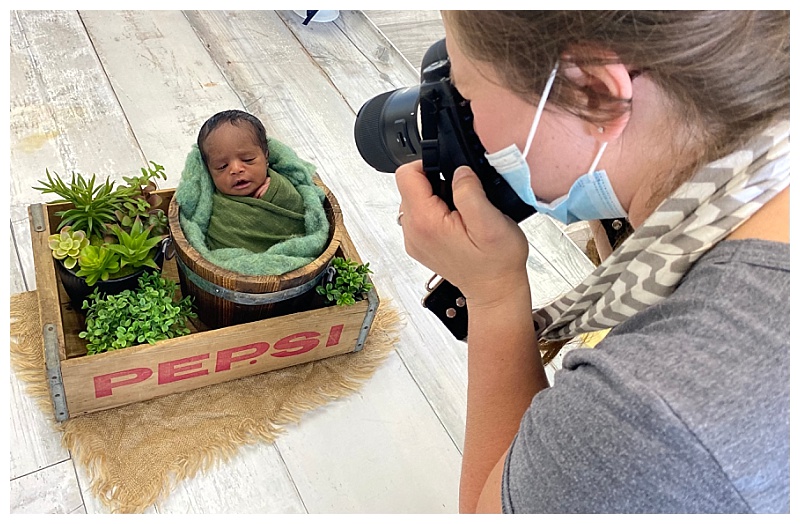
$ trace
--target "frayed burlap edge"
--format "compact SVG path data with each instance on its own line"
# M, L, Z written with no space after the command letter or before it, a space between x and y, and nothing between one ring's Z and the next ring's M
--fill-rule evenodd
M337 375L338 380L329 382L303 393L303 397L284 402L272 420L244 419L235 429L217 433L203 448L176 454L167 471L147 482L121 489L124 479L116 478L109 470L104 444L96 431L84 431L96 418L114 416L125 417L126 410L135 410L141 403L74 418L59 424L52 418L53 409L44 371L45 367L37 294L33 291L11 296L11 364L18 378L24 383L26 392L32 397L51 421L54 427L62 433L62 442L77 463L86 469L90 482L90 491L111 511L117 513L140 513L150 506L163 502L180 482L235 456L241 446L260 442L271 443L285 430L285 426L299 422L306 412L357 391L389 355L396 344L401 317L398 311L385 301L380 306L364 348L358 353L342 355L294 367L302 368L310 366L341 363L341 359L348 359L347 375ZM152 400L145 403L163 403L180 396L195 394L194 390ZM258 375L233 381L247 387L246 382L260 379ZM231 382L200 389L231 386Z

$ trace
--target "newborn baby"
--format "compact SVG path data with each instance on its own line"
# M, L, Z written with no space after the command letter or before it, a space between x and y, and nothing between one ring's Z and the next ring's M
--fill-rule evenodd
M269 148L265 129L261 121L253 115L240 110L229 110L215 114L204 123L198 135L197 144L202 158L216 188L213 198L213 206L206 239L208 249L233 248L245 248L256 253L265 251L280 241L305 234L304 214L305 210L303 199L290 180L269 167Z

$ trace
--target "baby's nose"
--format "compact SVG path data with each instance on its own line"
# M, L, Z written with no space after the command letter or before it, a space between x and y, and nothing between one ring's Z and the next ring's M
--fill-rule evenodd
M231 173L239 173L243 171L244 167L244 163L240 161L234 161L230 163L230 169Z

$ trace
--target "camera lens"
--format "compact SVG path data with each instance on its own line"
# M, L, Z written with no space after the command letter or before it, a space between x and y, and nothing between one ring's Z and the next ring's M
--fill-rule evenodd
M362 158L375 169L382 172L393 172L401 165L421 158L418 108L419 104L419 85L397 90L379 95L369 100L362 106L357 115L354 130L356 144Z

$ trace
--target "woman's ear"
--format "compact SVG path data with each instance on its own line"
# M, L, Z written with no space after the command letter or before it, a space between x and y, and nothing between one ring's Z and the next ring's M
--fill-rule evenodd
M595 52L591 54L606 64L577 64L574 50L561 55L562 73L571 81L582 89L582 96L578 95L587 115L592 115L599 124L587 123L587 132L595 136L599 141L608 142L618 138L624 130L630 117L631 101L633 93L632 79L626 67L618 62L619 58L614 54L606 52L599 54ZM586 49L581 49L580 56L586 56Z

